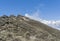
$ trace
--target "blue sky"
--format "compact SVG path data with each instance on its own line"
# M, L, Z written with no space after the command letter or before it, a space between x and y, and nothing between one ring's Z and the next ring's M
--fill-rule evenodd
M39 18L40 18L48 20L59 20L60 18L60 0L0 0L0 15L6 14L7 15L14 14L15 15L19 14L24 15L27 13L30 15L34 15L34 13L38 12Z

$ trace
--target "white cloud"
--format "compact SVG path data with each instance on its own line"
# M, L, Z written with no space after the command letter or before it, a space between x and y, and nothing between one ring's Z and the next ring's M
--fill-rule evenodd
M48 22L48 20L44 20L40 18L40 15L39 10L37 11L31 15L30 16L27 12L25 15L25 16L35 20L39 21L52 27L56 29L60 30L60 20L55 21L53 20L54 21L49 20Z

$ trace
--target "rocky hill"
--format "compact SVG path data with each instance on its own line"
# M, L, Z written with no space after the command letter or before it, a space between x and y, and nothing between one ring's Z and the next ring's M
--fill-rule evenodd
M4 15L0 17L0 41L60 41L60 31L56 29L53 29L53 28L46 25L42 23L28 18L24 16L19 15L17 16L12 15L8 16Z

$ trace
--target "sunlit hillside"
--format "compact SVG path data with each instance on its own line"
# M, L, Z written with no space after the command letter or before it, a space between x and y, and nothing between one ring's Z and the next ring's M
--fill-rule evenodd
M56 29L53 29L53 28L46 25L42 23L28 18L24 16L18 15L19 16L15 16L13 15L9 16L3 15L5 16L1 16L0 19L0 41L60 41L60 31Z

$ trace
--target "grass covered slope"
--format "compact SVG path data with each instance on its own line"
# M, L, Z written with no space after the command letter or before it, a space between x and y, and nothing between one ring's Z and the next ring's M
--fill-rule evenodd
M5 16L1 16L0 19L0 41L60 41L60 31L56 29L54 29L42 23L28 18L20 15L16 16L13 15L9 16L3 15Z

